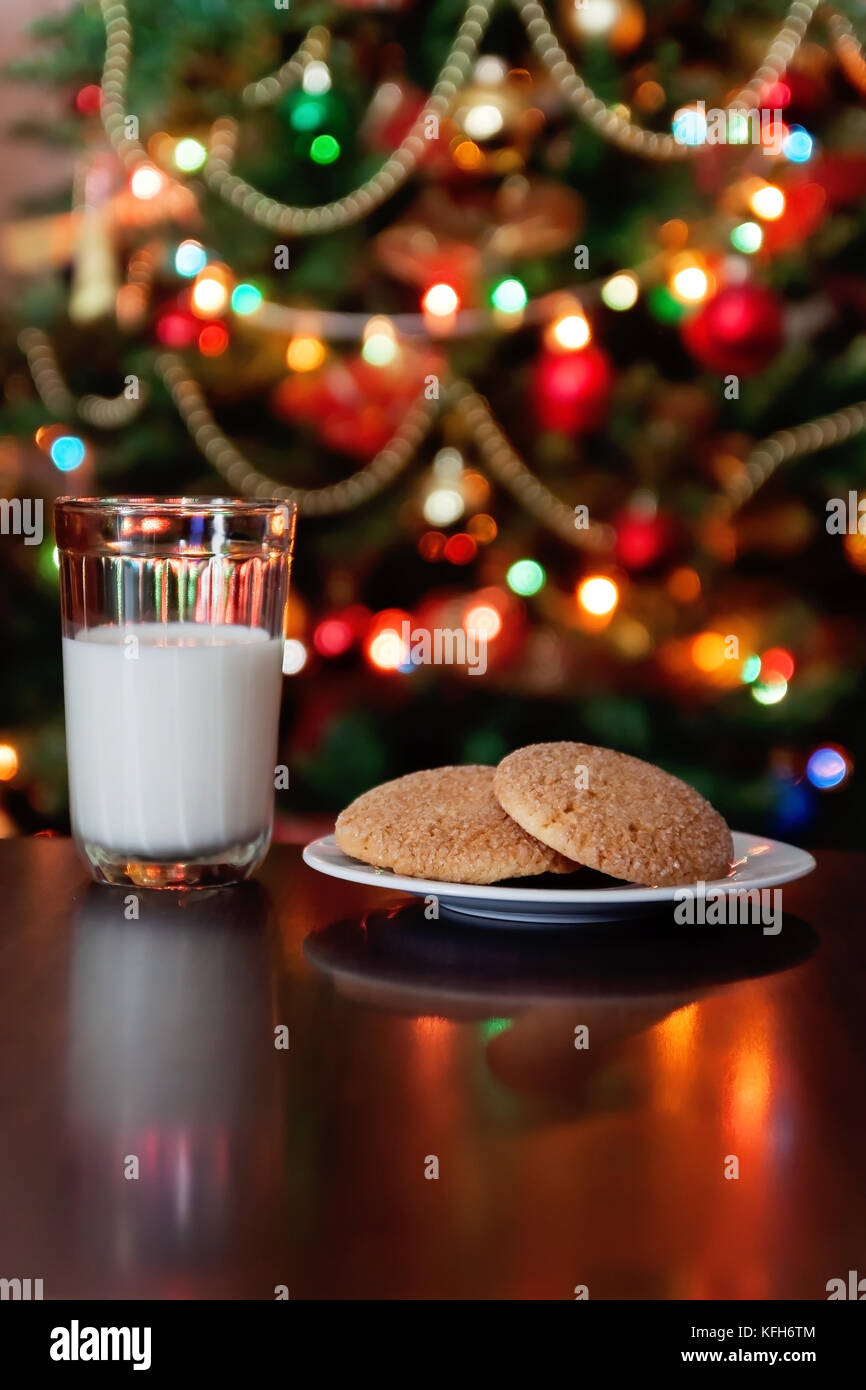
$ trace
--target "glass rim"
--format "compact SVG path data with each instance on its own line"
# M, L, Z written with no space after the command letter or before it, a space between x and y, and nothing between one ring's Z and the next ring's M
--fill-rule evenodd
M218 496L197 496L179 497L135 494L126 496L93 497L61 496L54 500L55 509L92 514L103 512L134 516L155 511L161 511L179 516L204 512L228 514L268 514L282 508L290 514L297 512L297 504L293 501L279 498L263 499L249 499Z

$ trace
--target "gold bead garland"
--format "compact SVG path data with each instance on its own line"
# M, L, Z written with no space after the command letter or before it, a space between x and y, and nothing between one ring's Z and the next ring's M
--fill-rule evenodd
M370 500L396 479L408 466L431 425L437 411L437 402L426 401L422 395L411 405L394 436L364 467L340 482L313 489L294 488L276 481L253 467L241 452L218 427L198 383L190 376L182 359L167 352L157 359L156 365L194 442L215 468L231 485L246 495L280 498L296 502L301 512L307 515L328 515L352 510Z
M725 487L726 496L720 509L729 516L741 509L770 478L782 463L825 449L846 441L866 431L866 399L812 421L778 431L754 446L745 459L743 469Z
M675 160L693 157L701 147L681 143L673 135L651 132L607 107L581 77L559 42L542 5L533 0L513 0L533 48L550 73L563 95L579 116L590 124L605 139L631 153L657 160ZM792 59L816 11L824 0L794 0L783 25L771 43L759 68L726 109L731 110L754 103L763 87L777 80Z
M139 397L129 398L122 392L113 398L89 393L77 400L71 392L60 368L54 348L48 337L40 330L32 327L22 330L17 341L26 357L37 392L45 405L55 416L66 417L77 414L88 423L103 429L113 429L130 423L141 411L148 397L146 383L139 383Z

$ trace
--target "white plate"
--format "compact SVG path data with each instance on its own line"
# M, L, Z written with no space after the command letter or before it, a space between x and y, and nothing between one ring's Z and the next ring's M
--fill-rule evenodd
M471 885L401 876L386 869L378 869L341 853L332 835L309 844L302 853L306 864L317 871L343 880L422 897L436 897L441 915L485 926L564 925L625 919L675 900L676 887L641 887L625 883L582 888L533 888L533 878L524 879L519 886ZM733 832L735 860L729 877L706 883L706 891L759 889L780 885L805 876L815 868L815 858L799 848L763 837Z

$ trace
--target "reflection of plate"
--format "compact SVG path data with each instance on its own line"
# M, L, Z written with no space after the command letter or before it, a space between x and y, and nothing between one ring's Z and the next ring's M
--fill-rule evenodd
M564 926L616 920L635 916L676 900L674 887L641 887L609 880L603 886L565 887L534 887L531 877L514 885L471 885L413 878L375 868L342 853L331 835L306 846L303 860L315 870L340 879L438 900L439 913L481 926ZM801 849L766 838L734 832L735 862L729 877L706 884L706 890L747 890L775 886L803 877L816 867L813 857ZM569 881L556 877L557 884Z
M331 923L312 932L304 942L304 955L319 969L333 977L341 993L361 1001L411 1014L430 1012L453 1018L487 1017L493 1014L513 1014L529 1008L555 1008L574 1001L594 1001L601 1008L668 1010L739 980L775 973L801 963L813 952L818 941L810 926L786 913L780 934L768 937L751 927L682 927L662 920L650 934L641 919L620 922L613 931L602 924L589 924L579 936L515 930L468 934L458 922L428 921L420 901L404 902Z

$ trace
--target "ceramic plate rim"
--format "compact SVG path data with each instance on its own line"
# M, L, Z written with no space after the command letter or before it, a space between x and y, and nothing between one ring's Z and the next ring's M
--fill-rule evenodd
M331 833L304 846L302 857L308 867L327 876L372 887L420 896L482 901L507 909L509 905L536 906L540 911L545 905L602 906L619 906L670 902L683 888L694 888L694 884L648 887L624 883L622 887L581 889L532 888L530 877L525 888L431 880L398 875L387 869L379 869L343 854ZM810 874L816 868L816 860L808 851L769 837L734 831L735 872L726 878L706 881L706 893L719 889L729 891L779 886ZM769 859L767 873L755 872L755 865L745 865L750 871L737 876L736 865L756 849L765 846L761 855L754 855L755 860ZM773 860L781 854L789 861L786 868L772 869Z

